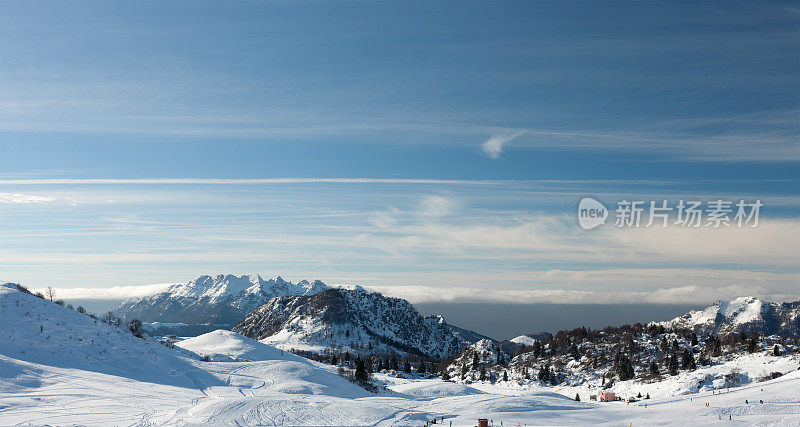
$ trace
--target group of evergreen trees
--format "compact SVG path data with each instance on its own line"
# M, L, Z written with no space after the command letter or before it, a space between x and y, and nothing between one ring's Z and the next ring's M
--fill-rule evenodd
M395 353L388 356L380 354L372 354L362 357L359 355L353 357L349 351L341 353L337 353L329 349L326 353L320 354L311 354L303 355L319 361L342 367L358 369L359 364L363 364L364 371L369 373L392 370L400 372L413 373L420 375L435 372L430 361L419 358L412 359L410 356L402 359Z
M711 364L713 359L728 354L734 354L746 351L752 353L762 350L761 337L757 334L736 334L720 337L715 335L701 336L691 330L667 330L661 325L645 325L637 324L592 331L582 327L571 331L561 331L551 338L521 349L515 354L528 356L512 360L510 369L524 379L529 368L538 369L537 379L546 383L555 383L566 377L562 367L573 361L600 371L605 371L604 380L608 377L623 381L633 379L638 375L644 378L659 379L663 373L676 376L682 370L695 370L698 366ZM780 355L782 350L773 348L773 354ZM614 355L609 361L608 354Z

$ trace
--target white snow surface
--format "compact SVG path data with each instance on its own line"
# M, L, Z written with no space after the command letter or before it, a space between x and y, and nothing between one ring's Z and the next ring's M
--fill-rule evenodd
M206 356L214 361L241 361L286 360L307 360L301 357L284 351L228 330L217 330L199 336L190 338L177 342L175 345L202 356Z
M800 425L800 375L797 358L755 354L721 365L705 368L722 372L736 368L751 379L766 371L785 370L783 377L762 382L744 382L744 386L713 391L696 385L702 370L685 373L644 388L633 381L615 384L615 391L623 395L648 390L652 399L629 404L588 402L588 390L577 387L552 388L512 382L459 384L433 379L407 379L376 373L375 380L387 388L379 394L371 394L339 376L334 367L307 360L227 331L216 331L179 343L183 348L168 348L153 340L140 340L121 328L107 325L90 317L5 286L0 286L0 425L28 424L135 425L230 425L419 425L436 417L444 417L445 425L476 425L478 418L490 418L495 426L504 425L686 425L730 424L729 418L744 425ZM239 361L203 362L196 354L212 354L222 359ZM581 392L582 402L573 401L575 392Z

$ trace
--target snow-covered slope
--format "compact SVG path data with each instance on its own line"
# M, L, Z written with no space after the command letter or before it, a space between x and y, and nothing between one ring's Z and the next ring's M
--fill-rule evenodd
M214 277L204 275L185 284L177 284L156 295L141 298L126 300L114 311L118 316L128 319L136 318L145 322L164 322L198 324L234 325L240 321L251 311L260 306L273 297L280 296L311 295L328 288L322 281L309 282L305 280L294 284L279 277L267 280L258 275L244 275L239 277L232 275L218 275Z
M423 317L410 303L402 299L386 297L376 292L367 292L362 287L351 290L341 289L331 289L309 296L283 297L275 298L252 312L232 330L247 336L284 349L306 350L319 352L327 348L347 349L355 353L367 353L387 351L396 351L435 357L448 357L458 353L464 342L450 330L442 318L438 316Z
M683 328L706 334L726 334L743 332L749 335L755 332L765 335L800 335L800 302L780 303L765 302L755 297L741 297L728 301L717 301L712 305L703 310L690 312L680 317L667 321L654 323L670 328Z
M246 361L279 360L279 359L300 361L306 359L284 351L228 330L217 330L199 336L190 338L177 342L175 345L213 361Z
M177 351L166 348L157 341L137 338L122 327L111 326L89 316L23 292L17 291L14 286L0 285L0 353L4 357L2 370L12 369L10 359L55 367L89 371L128 378L134 380L183 387L194 387L194 379L205 376L204 381L214 385L216 380L209 375L194 372L192 379L182 373L193 370L193 366ZM19 377L13 374L11 381ZM24 368L19 374L24 376Z

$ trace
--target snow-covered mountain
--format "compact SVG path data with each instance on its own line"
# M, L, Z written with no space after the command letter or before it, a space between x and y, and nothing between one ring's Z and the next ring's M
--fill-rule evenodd
M238 277L234 275L218 275L214 277L204 275L187 283L173 285L162 292L152 296L127 300L114 310L115 314L126 319L136 318L145 322L165 322L195 324L215 324L215 329L221 325L234 325L243 319L252 310L262 305L270 299L279 296L310 295L329 288L320 281L311 282L304 280L295 284L278 277L267 280L258 275L245 275Z
M432 357L447 357L457 354L466 341L454 333L440 316L424 317L406 300L384 296L376 292L368 292L359 286L354 289L331 289L311 295L280 297L274 298L251 313L232 330L244 335L281 348L321 352L328 348L347 350L357 353L367 353L393 351Z
M698 333L723 335L743 332L749 335L754 332L766 335L795 335L800 334L800 301L785 303L766 302L755 297L741 297L728 301L717 301L712 305L700 311L692 311L684 315L668 321L653 323L669 328L678 328L691 329Z

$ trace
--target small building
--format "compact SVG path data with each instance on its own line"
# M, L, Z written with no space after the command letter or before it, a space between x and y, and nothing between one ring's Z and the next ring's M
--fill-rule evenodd
M591 396L590 394L590 400L595 401L597 401L597 396L596 394L592 394Z
M488 419L478 419L478 427L488 427Z
M600 400L601 402L605 402L616 401L617 399L615 393L611 392L601 392L600 395Z

